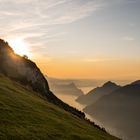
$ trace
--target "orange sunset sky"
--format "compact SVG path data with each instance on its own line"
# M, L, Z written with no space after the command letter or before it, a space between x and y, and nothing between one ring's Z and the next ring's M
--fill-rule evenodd
M1 37L2 38L8 41L16 53L22 55L26 54L32 60L36 62L46 76L61 78L76 78L99 79L105 79L109 80L114 79L126 79L135 80L140 78L140 54L139 56L140 49L140 20L139 16L140 10L140 0L134 0L85 0L37 0L0 0L0 17L3 17L0 23Z

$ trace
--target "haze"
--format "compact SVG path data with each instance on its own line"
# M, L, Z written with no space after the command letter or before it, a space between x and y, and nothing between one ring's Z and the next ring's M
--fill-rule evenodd
M76 0L19 0L21 1L13 0L0 0L0 23L1 37L7 39L7 41L20 39L27 44L29 52L26 54L32 59L37 63L44 73L51 77L64 78L84 78L107 79L127 79L134 80L140 78L140 54L139 56L140 48L140 26L140 20L139 16L140 10L140 0ZM22 48L25 45L21 45Z

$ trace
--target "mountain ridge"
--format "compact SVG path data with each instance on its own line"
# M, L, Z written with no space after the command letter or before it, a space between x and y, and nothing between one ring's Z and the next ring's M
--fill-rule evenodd
M102 125L106 126L107 131L109 129L107 128L114 129L119 134L116 136L120 137L120 136L127 140L133 139L134 140L139 140L140 136L139 132L138 131L140 128L140 114L139 110L140 102L140 84L135 84L138 82L134 82L130 84L129 84L118 89L109 94L102 97L94 103L84 108L84 112L88 113L89 115L94 116L94 118L103 123Z
M100 87L95 88L90 91L85 95L81 96L76 99L76 101L82 104L90 105L91 104L95 102L103 96L104 96L111 93L111 92L120 88L120 86L110 81L109 81L105 83Z
M77 96L75 97L83 95L84 94L82 90L77 87L74 82L72 82L64 84L57 82L58 83L54 82L56 83L50 82L49 83L50 87L53 92L55 93L55 95L59 94L64 95L68 95Z
M136 84L140 85L140 80L138 80L133 82L132 81L131 85L136 85Z

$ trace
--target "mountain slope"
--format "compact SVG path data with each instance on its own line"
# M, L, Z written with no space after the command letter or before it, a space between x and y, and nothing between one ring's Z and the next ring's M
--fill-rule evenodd
M135 82L133 83L125 86L101 98L95 103L87 107L83 110L87 113L91 115L105 126L106 126L106 128L114 129L118 134L118 136L124 136L122 137L126 140L139 140L140 138L140 132L139 134L140 126L140 108L139 110L140 102L140 84L137 84L140 82Z
M111 136L105 132L94 126L88 123L84 120L61 109L55 105L51 104L38 94L34 92L31 90L27 89L18 83L14 82L3 76L0 76L0 139L3 140L7 139L20 140L26 139L43 140L79 140L116 140L118 139L112 136Z
M76 101L82 104L90 105L90 104L94 103L99 99L104 96L111 93L113 91L121 87L112 82L109 81L107 82L103 85L104 86L98 87L92 90L88 93L85 95L83 95L76 99Z
M50 102L64 109L65 110L70 112L80 117L80 118L84 118L85 116L86 115L82 112L70 106L59 99L50 91L47 80L41 72L40 70L35 63L25 57L22 57L18 55L16 55L12 49L8 44L8 43L1 39L0 40L0 72L11 79L12 79L21 83L22 84L27 86L31 88L35 91L39 93L43 96Z

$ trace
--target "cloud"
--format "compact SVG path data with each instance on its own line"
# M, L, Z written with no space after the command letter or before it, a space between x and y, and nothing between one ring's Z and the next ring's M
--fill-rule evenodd
M100 7L99 4L98 4L93 1L82 2L82 0L72 1L74 0L32 0L26 1L20 0L19 2L15 0L7 0L3 1L0 1L0 14L3 20L4 21L0 24L6 23L6 25L16 23L20 23L15 25L16 26L20 26L20 24L24 22L25 23L31 25L42 24L46 25L63 24L67 24L78 20L90 15L92 12L96 10ZM9 19L10 23L6 21L8 21Z
M128 22L129 27L135 27L136 26L135 23L131 23L133 22L129 23Z
M83 59L84 62L92 62L93 63L100 62L113 61L117 59L109 58L86 58L88 59Z
M97 10L101 9L107 5L113 4L120 3L120 0L117 1L115 0L65 0L15 0L0 0L0 24L1 36L3 36L7 38L16 36L20 36L28 40L33 44L38 43L38 39L42 41L42 45L44 45L47 41L62 40L63 36L63 30L61 34L61 30L59 34L60 35L52 35L57 33L55 33L55 28L59 27L61 25L70 24L79 20L81 20L91 15L97 11ZM127 0L122 0L125 1Z
M126 36L122 38L122 40L127 41L134 41L135 39L135 38L128 36Z
M17 36L21 35L24 36L29 36L38 33L39 36L40 34L40 37L47 35L48 31L51 27L52 28L57 25L68 24L72 23L91 15L92 13L101 7L101 3L99 3L95 0L87 0L86 2L83 0L31 0L19 0L21 1L13 0L0 0L0 24L1 36Z

